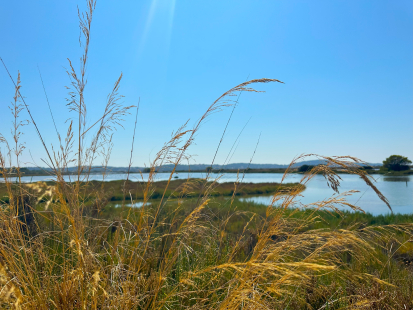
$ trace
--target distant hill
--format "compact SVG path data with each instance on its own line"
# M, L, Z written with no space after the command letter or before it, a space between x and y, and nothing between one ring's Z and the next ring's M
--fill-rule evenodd
M233 164L221 165L214 164L213 169L237 170L239 169L241 170L249 168L252 169L269 169L286 168L290 165L280 164L267 164L231 163ZM176 171L205 171L211 165L203 164L195 164L193 165L178 165ZM51 168L32 167L28 167L26 173L42 174L51 172ZM308 165L318 165L327 162L323 160L307 160L309 161L304 161L294 164L293 167L296 168L301 166L305 164ZM127 173L129 167L120 167L108 166L106 170L109 173ZM157 172L167 172L172 171L174 165L170 164L169 165L165 165L159 168ZM149 168L145 167L131 167L129 172L134 173L143 172ZM91 173L101 173L105 169L97 166L92 168ZM77 167L70 167L67 172L76 173L77 171ZM382 165L381 163L369 163L367 164L374 167L378 167Z

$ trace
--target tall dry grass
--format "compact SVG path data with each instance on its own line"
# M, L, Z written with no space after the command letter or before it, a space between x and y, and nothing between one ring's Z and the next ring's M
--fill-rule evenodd
M244 91L255 92L254 84L280 82L274 79L250 80L229 90L212 103L194 126L190 129L187 123L180 127L164 145L153 160L144 191L143 207L139 208L122 207L121 216L103 217L108 195L101 186L95 188L93 203L89 199L90 191L86 191L92 166L103 157L102 167L107 167L112 147L112 133L131 109L120 104L119 88L122 75L118 78L109 94L103 114L90 128L86 123L87 105L83 95L87 84L85 79L95 1L88 0L86 13L78 12L84 41L79 73L70 60L68 73L70 80L68 108L76 114L76 121L71 121L64 139L58 134L59 146L50 150L42 143L49 156L46 162L52 169L56 181L52 186L42 183L25 185L21 182L20 155L24 148L21 139L21 129L25 122L20 120L20 111L29 107L22 104L20 74L15 85L15 96L11 108L14 120L13 145L0 135L7 151L0 154L0 169L9 198L0 205L0 304L2 308L25 309L293 309L385 308L411 307L412 279L407 270L397 268L392 258L396 251L409 245L412 229L411 224L366 227L352 226L313 230L312 225L323 219L320 212L340 212L339 205L355 210L361 209L347 202L346 197L354 192L340 193L326 200L307 205L300 205L301 186L287 193L281 191L276 193L264 216L250 211L239 211L234 197L242 177L234 185L234 196L223 205L221 213L210 207L210 196L217 183L189 179L172 195L168 195L167 185L160 200L150 202L158 166L171 163L176 166L188 158L188 151L204 121L214 113L235 104L231 97ZM307 184L317 174L323 173L328 185L338 192L340 177L331 168L336 166L358 175L388 204L364 170L358 168L362 161L345 155L341 157L320 157L328 163L315 168L303 176L300 184ZM234 218L242 219L243 227L237 234L230 234L227 227ZM72 164L77 166L77 175L69 182L62 176ZM203 186L198 199L187 199L194 186ZM18 183L13 183L14 172L19 177ZM312 210L301 214L298 208ZM173 169L167 183L173 179ZM295 159L291 165L305 156Z

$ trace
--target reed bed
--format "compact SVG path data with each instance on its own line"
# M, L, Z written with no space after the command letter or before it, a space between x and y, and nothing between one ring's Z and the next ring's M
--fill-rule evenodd
M359 175L391 209L387 200L377 189L366 171L359 166L364 162L350 156L326 157L309 154L294 159L291 165L309 155L326 160L327 164L318 166L304 174L299 184L279 188L273 196L271 204L264 209L251 206L246 208L235 198L244 177L233 184L232 197L225 200L212 199L219 185L216 180L185 180L171 190L174 170L160 192L155 180L157 168L167 164L179 165L189 157L188 151L204 121L214 113L237 103L231 98L241 92L255 92L254 84L281 83L274 79L258 79L245 82L229 90L212 103L193 127L181 126L164 145L152 162L148 180L139 184L143 206L137 209L126 205L135 202L130 183L125 181L122 188L122 206L120 212L107 216L108 193L102 183L90 190L89 174L98 159L103 158L102 166L107 167L112 146L112 132L134 108L122 106L119 101L120 75L109 94L103 114L90 128L86 126L87 107L84 97L91 25L96 2L88 0L86 13L79 13L84 49L78 73L70 60L68 74L70 81L68 107L76 115L63 139L58 132L59 145L49 150L41 139L48 156L45 160L52 169L56 182L52 184L38 183L27 185L12 183L12 172L21 178L19 157L24 150L20 135L26 122L20 120L20 111L28 108L21 93L20 74L15 85L15 95L11 108L14 123L12 143L0 136L7 152L0 153L0 168L8 198L2 198L0 210L0 307L14 309L333 309L352 308L383 309L412 309L413 279L412 270L406 261L412 254L412 224L365 225L361 223L345 221L346 213L341 212L338 206L345 206L350 210L363 212L359 207L350 204L345 200L353 191L338 194L341 179L332 169L338 166L350 173ZM321 172L327 183L337 194L328 199L307 205L300 204L303 187ZM62 175L73 165L78 166L78 172L71 182L66 182ZM330 216L336 219L333 226L327 224ZM397 257L405 260L399 263Z
M187 198L203 196L205 192L200 192L203 187L215 186L212 192L208 192L208 196L219 197L258 195L264 194L269 195L281 190L286 192L292 189L296 189L297 184L259 183L244 183L239 186L236 192L234 192L234 186L233 182L216 183L215 181L210 181L205 184L204 179L191 179L192 190L186 194ZM130 205L130 200L135 201L142 202L145 196L146 181L129 181L119 180L117 181L109 181L105 182L97 181L82 182L80 186L84 188L89 204L96 204L96 193L98 189L105 191L105 202L114 201L123 202L125 199L125 193L128 193L128 200ZM169 182L167 181L158 181L153 184L151 195L151 199L156 199L162 197L167 185L166 195L171 199L180 197L182 188L188 185L188 179L175 179ZM51 181L39 182L35 184L21 185L27 190L36 190L43 189L44 191L40 200L47 195L49 198L52 193L51 189L55 189L55 182ZM8 191L5 184L0 184L0 197L3 197L3 202L8 202ZM302 192L306 188L301 185ZM13 183L11 187L17 187Z

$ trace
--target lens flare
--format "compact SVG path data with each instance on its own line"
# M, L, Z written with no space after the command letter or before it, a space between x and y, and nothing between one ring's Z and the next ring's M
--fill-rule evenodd
M157 38L155 38L159 47L168 54L171 42L172 32L174 17L175 12L176 0L166 1L152 0L149 10L148 14L138 49L137 57L140 58L145 49L150 35L154 28L156 28L161 31L164 35Z

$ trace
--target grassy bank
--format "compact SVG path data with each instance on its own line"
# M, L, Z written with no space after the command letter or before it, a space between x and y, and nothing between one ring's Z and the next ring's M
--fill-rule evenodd
M183 195L185 198L200 197L207 195L211 197L224 196L235 196L271 194L278 192L283 192L287 193L292 190L298 190L302 191L306 188L303 184L293 183L282 184L276 183L240 183L236 188L233 182L215 183L217 182L205 182L201 179L193 179L189 180L177 180L152 182L149 194L145 197L147 182L136 182L120 180L104 182L98 181L83 182L79 183L83 193L89 202L98 199L106 201L138 200L151 199L159 199L164 195L171 198L177 198ZM11 188L20 188L26 192L31 192L32 186L43 187L55 187L55 182L40 182L40 183L18 185L10 184ZM6 184L0 184L0 200L4 202L9 202L8 190ZM51 197L47 195L42 199L47 199ZM182 195L184 187L186 189Z
M360 212L339 212L327 207L317 206L300 210L289 208L289 198L299 199L298 192L284 196L271 207L222 196L198 198L169 195L166 200L149 198L145 206L139 208L115 207L106 200L97 211L95 205L79 202L80 213L70 206L70 201L38 202L36 198L51 190L50 186L40 188L31 186L29 196L24 195L24 202L36 208L27 210L22 206L13 212L13 202L2 206L0 233L7 236L2 251L3 278L9 280L12 275L29 282L18 288L23 296L10 297L9 301L18 302L20 297L25 302L23 309L75 309L79 302L94 308L109 308L140 309L150 304L156 310L167 304L169 309L200 308L219 308L242 297L242 304L252 302L253 310L258 302L272 309L320 308L327 305L331 309L349 308L355 304L366 303L374 309L396 308L400 304L410 306L413 292L413 260L412 225L413 215L396 215L374 216ZM263 289L266 293L253 300L242 293L259 294ZM11 192L19 196L19 187ZM16 289L21 282L16 282L12 288ZM21 245L30 251L21 251ZM333 205L341 202L334 199ZM90 194L77 196L83 198Z
M356 229L361 229L372 226L382 226L395 225L407 223L413 223L413 214L398 214L391 213L383 215L375 215L368 213L357 211L344 210L337 211L315 210L311 208L305 209L287 209L283 211L283 215L287 218L293 218L298 219L310 216L316 217L318 220L305 227L306 230L317 229L340 229L344 227L352 227ZM234 209L240 212L255 214L261 218L265 218L268 211L268 205L238 199L238 195L233 202L232 197L218 196L209 201L208 209L217 216L214 220L218 220L220 215L226 215ZM129 202L124 208L119 202L109 203L103 208L102 213L106 219L111 219L122 218L130 212ZM171 213L173 208L179 203L183 203L182 212L187 215L193 211L193 206L196 205L196 198L181 200L179 198L169 197L168 202L163 205L163 212L167 213ZM242 233L243 224L245 224L243 220L236 223L237 229L230 229L235 233ZM152 199L147 202L156 206L160 203L160 199ZM280 208L278 204L270 208Z
M404 176L413 175L413 170L395 171L393 171L385 169L381 169L376 172L374 172L374 173L386 175L391 176Z

